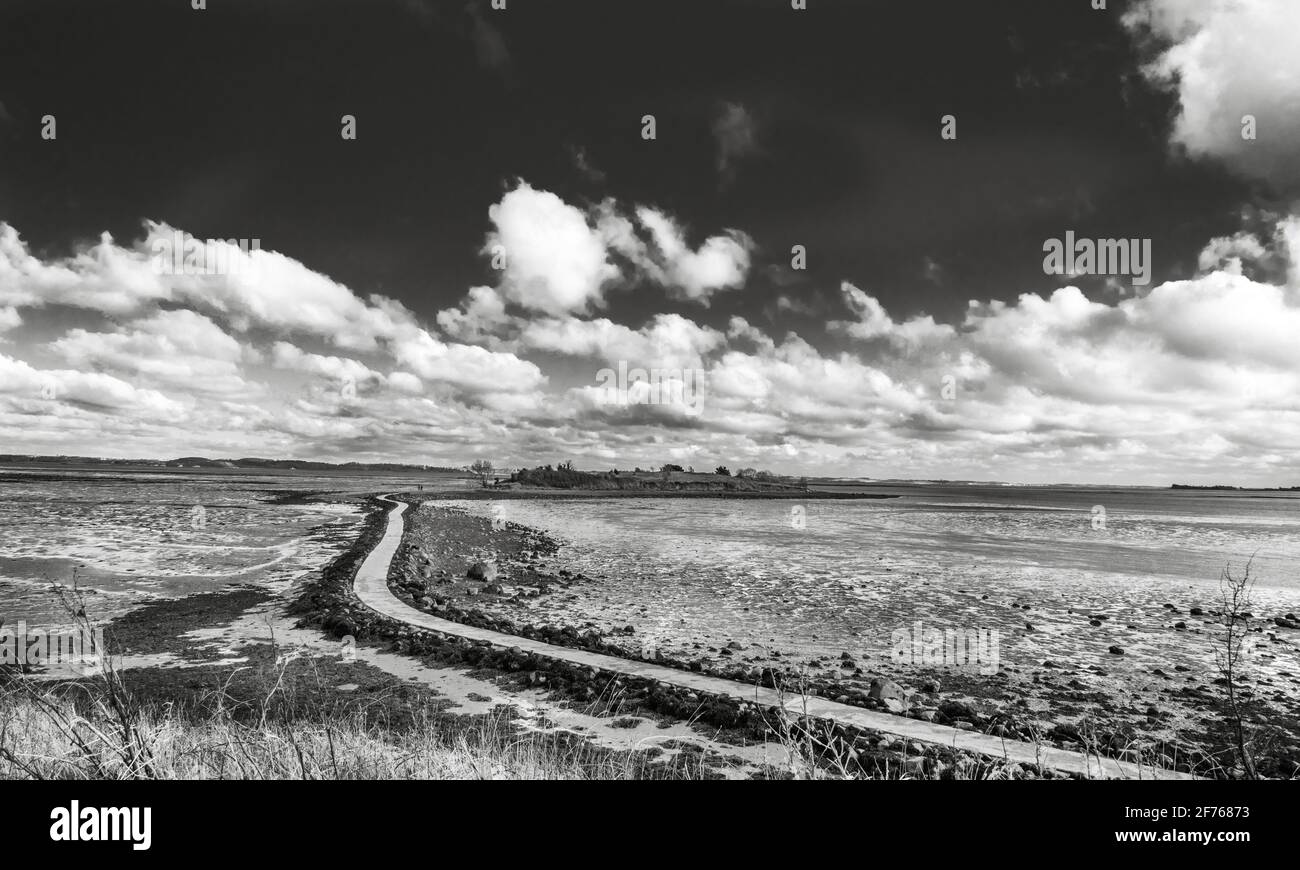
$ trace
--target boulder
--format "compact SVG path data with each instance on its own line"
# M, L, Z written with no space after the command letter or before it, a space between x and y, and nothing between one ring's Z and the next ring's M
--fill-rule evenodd
M878 678L871 682L868 694L869 698L883 702L889 699L895 700L903 704L907 703L910 693L900 685L890 680Z
M476 562L469 567L466 575L469 579L480 581L493 581L496 577L496 569L494 565L482 562Z

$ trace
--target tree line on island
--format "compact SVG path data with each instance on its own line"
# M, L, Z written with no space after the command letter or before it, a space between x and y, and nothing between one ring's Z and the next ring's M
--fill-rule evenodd
M806 489L806 480L779 476L765 470L743 468L733 473L727 466L719 465L711 472L696 472L693 466L687 467L671 463L662 464L657 470L635 467L631 470L614 468L607 471L584 471L576 469L571 461L511 471L507 474L496 469L490 461L480 459L470 465L469 470L479 478L482 486L615 490L723 490L754 491L768 489Z

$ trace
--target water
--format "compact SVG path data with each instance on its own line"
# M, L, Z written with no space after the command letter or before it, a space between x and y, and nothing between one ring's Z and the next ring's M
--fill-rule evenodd
M257 474L226 470L165 473L111 469L61 470L57 468L34 471L6 469L0 475L0 617L10 622L25 618L32 626L62 622L62 609L50 591L51 585L77 583L91 591L89 609L96 620L111 618L149 600L217 590L245 582L280 591L306 572L320 567L355 538L361 519L355 500L277 504L275 499L287 491L373 491L384 486L410 486L410 478L279 473Z
M870 488L901 496L891 500L752 501L681 499L575 499L501 502L496 515L548 531L566 542L559 561L598 580L578 587L560 607L572 621L632 625L642 634L674 635L706 646L735 641L774 648L803 657L850 655L873 662L890 659L894 632L915 626L998 630L1003 664L1030 668L1048 658L1078 664L1102 662L1120 672L1184 662L1204 674L1212 661L1212 625L1186 614L1192 606L1212 610L1220 604L1219 576L1229 561L1239 571L1253 556L1254 612L1265 617L1300 611L1300 497L1138 489L901 486ZM1268 663L1280 671L1295 666L1290 647ZM462 501L463 509L486 516L492 505ZM1126 649L1123 662L1108 654L1112 644ZM1108 616L1101 627L1089 626L1092 615Z
M1300 499L1294 495L1046 487L876 486L867 489L901 496L890 500L555 499L463 502L460 508L544 529L565 542L557 562L594 578L559 595L530 600L539 621L635 626L637 638L717 647L731 641L799 657L852 655L870 669L889 662L894 632L914 627L998 630L1003 666L1028 669L1048 659L1077 666L1103 664L1116 684L1140 687L1154 666L1186 665L1196 679L1212 678L1214 624L1187 614L1191 607L1217 608L1220 572L1229 560L1239 569L1254 555L1254 613L1264 617L1300 612ZM60 617L48 586L73 578L94 589L93 616L106 619L149 600L254 583L276 591L323 564L355 537L360 517L354 500L278 504L273 497L287 490L361 493L409 488L418 481L430 489L464 486L464 480L413 480L411 475L339 475L92 471L58 475L5 472L0 477L0 616L37 625ZM1273 644L1259 661L1293 691L1298 668L1293 644ZM1126 649L1123 659L1107 656L1112 644ZM1109 616L1102 626L1089 626L1091 615Z

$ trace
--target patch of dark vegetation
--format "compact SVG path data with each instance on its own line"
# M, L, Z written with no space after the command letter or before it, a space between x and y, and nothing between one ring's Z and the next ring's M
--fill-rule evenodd
M191 595L183 597L150 602L109 622L105 627L105 641L115 654L146 655L163 653L192 652L195 646L193 640L183 640L179 635L197 628L208 628L227 625L249 610L273 600L274 596L266 590L252 586L240 586L229 590Z

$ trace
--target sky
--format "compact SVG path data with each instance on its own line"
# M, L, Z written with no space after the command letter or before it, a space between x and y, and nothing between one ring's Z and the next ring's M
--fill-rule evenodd
M714 465L844 477L998 480L1031 483L1300 485L1300 5L1290 0L913 0L907 3L767 0L506 0L209 0L201 10L186 0L6 0L0 25L0 452L148 458L207 455L512 467L570 461L582 469ZM1126 267L1044 262L1054 240L1136 240Z

